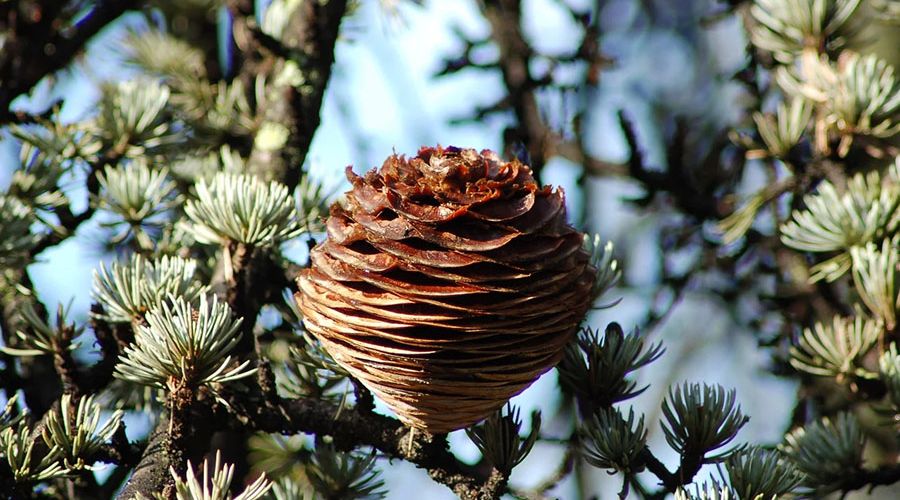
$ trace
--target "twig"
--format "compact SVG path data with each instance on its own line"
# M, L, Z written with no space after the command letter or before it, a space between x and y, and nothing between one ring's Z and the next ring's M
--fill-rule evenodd
M842 482L841 487L841 491L845 493L860 489L866 489L869 494L878 486L896 484L900 479L900 465L895 464L883 466L873 470L860 470Z
M678 476L670 472L661 461L658 460L646 446L639 456L640 461L645 465L647 469L659 478L666 491L674 492L680 484Z
M242 333L240 341L235 350L236 354L243 355L254 353L257 349L253 329L259 310L260 297L254 295L260 291L254 289L254 272L255 262L261 258L261 252L251 246L242 243L228 242L223 250L225 257L222 264L225 268L226 301L236 316L245 318L241 327Z
M174 439L186 439L185 432L201 427L189 422L214 422L218 425L202 425L205 434L221 430L257 431L286 434L313 433L319 436L332 436L335 447L340 450L351 450L358 447L372 446L388 457L406 460L426 470L434 480L449 487L463 499L481 500L496 499L506 491L508 478L494 470L486 474L475 467L462 463L449 452L445 435L435 436L420 431L410 440L409 429L396 419L353 408L338 412L336 405L328 401L311 399L293 400L282 400L276 405L259 404L262 394L248 397L245 392L238 397L230 397L228 407L207 399L195 401L173 413L181 422L170 422L168 418L161 421L153 432L133 475L120 494L120 498L130 498L138 492L146 494L162 490L170 484L169 467L184 463L185 457L176 457L191 446L184 442L181 450L173 449ZM182 435L171 434L177 430Z
M257 382L269 402L276 398L276 386L274 374L263 351L264 347L254 331L255 321L263 304L273 302L273 291L279 292L289 286L288 282L272 281L273 276L284 278L284 272L272 262L272 256L265 251L242 243L230 242L226 253L230 258L230 262L224 262L223 266L230 266L226 271L226 301L237 316L244 318L241 339L235 350L236 354L255 357L257 367Z
M111 440L111 444L102 446L93 458L98 461L115 464L126 469L135 466L141 455L142 447L136 444L129 442L127 438L125 423L121 422Z
M91 308L91 323L97 343L100 347L101 359L89 369L82 381L81 388L85 394L95 393L106 386L111 380L120 352L133 341L133 332L130 324L121 324L111 325L99 317L105 312L100 304L94 303Z
M443 66L434 76L438 77L453 74L465 69L471 68L478 69L498 69L499 65L496 61L486 62L480 62L473 60L472 56L473 50L486 46L490 40L472 40L466 36L461 30L455 29L455 35L463 41L465 45L462 54L454 58L446 59Z
M350 380L353 386L355 399L357 409L362 412L370 412L374 411L375 404L373 394L359 380L354 377L350 377Z
M92 217L95 211L95 207L91 199L98 195L100 188L98 175L103 168L109 165L115 165L122 157L125 152L121 150L128 144L122 142L122 147L118 149L107 150L96 162L90 162L90 169L87 175L86 184L89 202L86 208L77 215L73 214L69 205L64 205L55 209L54 214L59 218L60 226L50 233L44 236L30 251L29 255L33 258L51 246L55 246L73 235L81 225Z
M78 395L86 394L82 386L83 378L79 371L78 365L72 356L72 352L70 348L73 335L75 330L73 325L58 325L60 331L59 340L53 343L53 364L62 384L63 393Z
M49 120L62 104L64 100L60 99L50 105L44 112L38 113L30 113L19 110L10 112L9 123L22 124L32 124L41 123Z
M515 495L523 498L536 500L546 498L546 493L554 488L573 471L578 451L578 436L573 434L568 440L565 440L566 448L564 455L559 465L552 475L533 488L527 491L514 491ZM542 438L541 441L547 442L547 439Z

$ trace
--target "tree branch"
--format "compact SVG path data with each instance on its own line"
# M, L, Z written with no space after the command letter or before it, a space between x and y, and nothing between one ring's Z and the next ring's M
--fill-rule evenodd
M275 406L233 404L231 410L241 424L259 431L284 434L309 433L332 436L337 449L348 450L361 446L372 446L391 458L399 458L410 462L427 471L434 480L449 487L460 497L466 499L481 499L498 498L505 490L505 480L494 471L487 475L480 471L459 461L447 448L446 439L442 436L433 436L420 431L410 438L410 428L404 426L399 420L354 408L338 411L338 407L329 402L309 399L285 400Z
M111 325L98 317L103 314L103 307L96 302L91 308L92 316L90 322L101 352L101 359L89 369L82 381L81 389L87 394L93 393L105 387L111 380L120 352L133 341L133 332L130 324L121 324Z
M520 0L492 0L484 3L483 12L492 27L492 38L500 49L499 64L508 95L509 103L517 119L517 126L511 135L518 136L512 139L523 142L530 157L530 165L536 177L539 176L545 162L550 139L550 133L545 124L540 112L534 90L537 85L529 70L530 60L534 52L524 37L521 28L521 7Z
M263 103L259 113L265 121L280 124L288 130L287 141L277 152L254 150L250 159L251 165L256 164L265 172L274 172L291 190L301 181L303 165L315 132L321 122L320 111L334 61L334 51L342 20L347 8L347 0L330 0L326 2L303 2L294 13L284 40L277 40L263 33L256 23L252 2L234 0L228 5L235 18L234 27L235 39L242 54L241 76L250 92L255 87L251 84L258 74L269 72L281 67L290 59L302 68L303 82L297 86L289 84L279 87L280 97Z
M680 484L678 476L670 472L661 461L654 456L647 446L640 454L639 458L649 471L659 478L665 490L669 492L674 492Z
M716 199L709 194L699 191L694 185L690 176L685 170L683 159L687 129L685 123L679 122L676 127L676 131L671 143L667 149L668 168L664 170L649 169L645 163L633 125L624 112L619 111L619 122L631 153L628 163L628 175L642 183L647 193L638 203L642 205L649 204L657 193L667 193L672 197L674 202L684 213L702 221L710 219L717 220L721 217Z
M80 214L74 214L68 204L59 207L54 210L54 214L58 217L60 225L56 230L42 237L40 241L30 250L30 257L34 257L50 247L58 244L72 236L82 224L92 217L96 209L92 201L93 197L97 196L100 190L100 184L98 175L104 167L116 165L123 155L123 151L116 149L112 149L107 151L94 162L90 162L90 168L87 174L86 185L88 196L88 205ZM124 147L128 143L122 143Z
M169 472L170 460L166 450L168 419L162 418L150 434L148 442L132 475L117 497L121 499L133 499L139 492L147 496L155 492L160 492L172 480Z
M17 115L9 109L13 100L20 95L26 93L44 77L61 69L70 63L75 56L93 36L136 3L128 0L98 0L93 9L82 17L73 26L65 26L69 21L56 18L56 12L46 12L35 19L24 19L20 16L13 16L13 31L0 56L0 120L1 125L18 119Z
M535 487L526 491L515 491L514 494L519 497L529 500L542 500L546 498L546 494L555 487L573 471L578 454L579 446L578 434L573 434L569 439L565 441L565 452L562 459L553 474L544 480Z

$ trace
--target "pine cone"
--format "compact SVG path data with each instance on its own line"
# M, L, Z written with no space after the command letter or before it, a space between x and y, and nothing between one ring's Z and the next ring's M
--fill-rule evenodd
M482 420L556 364L590 305L595 272L582 245L582 235L567 224L563 191L538 187L529 167L517 161L503 162L492 151L439 147L421 149L414 159L395 155L361 177L346 169L352 188L343 204L334 203L327 224L328 238L311 251L312 267L301 272L297 296L307 330L317 337L335 360L393 409L404 423L435 433L460 429Z

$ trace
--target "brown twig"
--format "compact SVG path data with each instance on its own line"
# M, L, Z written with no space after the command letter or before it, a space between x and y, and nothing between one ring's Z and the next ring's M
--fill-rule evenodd
M680 484L678 476L669 471L662 462L657 459L646 446L641 453L639 458L643 465L660 480L665 490L669 492L674 492Z
M312 433L318 436L331 436L338 450L351 450L359 447L372 446L388 457L406 460L424 469L436 481L447 486L463 499L495 499L505 492L507 477L494 470L487 472L461 462L447 449L448 445L445 436L435 436L419 431L410 438L410 429L396 419L353 408L340 411L335 403L313 399L283 400L274 405L260 404L261 394L248 398L243 392L241 397L229 397L229 407L207 400L193 401L177 418L182 419L181 423L171 423L166 419L159 423L153 432L133 475L121 493L119 498L128 498L139 492L148 493L162 490L170 481L168 468L191 457L174 458L180 451L169 448L173 445L171 430L187 431L184 423L194 421L215 422L215 425L204 425L206 434L223 430L258 431L283 434ZM190 447L185 443L182 449Z
M116 430L109 444L101 446L91 459L97 461L117 465L103 484L95 488L94 498L112 498L115 491L120 487L122 482L132 470L140 458L144 447L139 444L129 442L126 434L125 423L121 422Z
M53 342L53 364L62 384L63 393L72 394L79 396L85 394L82 385L83 378L78 365L72 356L72 352L70 348L75 330L74 325L63 325L61 324L57 326L60 329L58 341Z

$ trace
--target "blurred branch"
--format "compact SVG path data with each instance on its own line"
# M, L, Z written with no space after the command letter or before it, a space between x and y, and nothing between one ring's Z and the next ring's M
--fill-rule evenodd
M517 125L514 139L523 143L530 157L530 166L538 178L545 162L550 138L550 133L542 117L534 91L538 85L530 73L529 67L534 51L524 38L521 26L521 0L491 0L484 3L483 12L492 27L492 38L499 48L499 64L508 95L506 99L516 117Z
M700 221L709 219L718 220L720 216L718 204L714 197L695 188L683 160L686 137L688 130L685 120L677 120L676 131L667 148L668 168L663 170L651 169L645 163L633 124L624 112L619 111L619 122L631 153L628 163L628 174L643 184L647 194L637 202L642 205L649 204L657 193L666 193L670 195L677 206L685 213Z
M10 381L17 384L19 389L23 392L27 406L34 417L41 417L55 403L61 391L59 377L51 358L47 356L31 356L3 359L7 367L12 367L13 373L18 364L18 375L11 377ZM25 324L19 312L26 307L33 307L41 318L47 319L46 307L32 295L5 292L0 294L0 331L2 333L4 345L10 346L15 345L15 332L23 328ZM4 278L7 283L22 286L32 291L34 287L25 267L12 269Z
M103 314L103 307L96 303L91 308L91 323L97 344L100 348L101 358L96 364L92 366L83 378L80 389L84 395L94 393L103 388L112 380L112 375L120 353L133 341L134 336L130 324L123 323L112 325L101 318Z
M489 40L471 40L460 30L455 30L455 35L463 41L465 46L461 55L457 57L444 60L444 66L434 75L437 77L453 74L468 68L485 69L495 69L499 68L499 64L495 61L489 62L480 62L473 59L473 52L477 49L484 47L489 43Z
M90 201L99 194L101 186L98 176L106 166L116 166L123 156L127 142L122 142L121 146L106 151L95 160L90 162L85 183L88 195L88 204L82 212L77 214L73 213L69 204L65 204L55 208L53 212L59 220L59 225L54 227L54 231L44 235L30 251L30 257L35 257L48 248L57 245L72 236L82 224L92 217L96 209L95 204Z
M587 175L602 177L607 176L626 177L628 173L628 165L621 163L605 161L591 156L586 153L583 142L584 134L579 134L576 140L566 142L562 142L556 145L556 153L572 162L583 166L584 172Z
M39 113L30 113L22 111L9 111L8 120L10 123L21 124L30 124L41 123L50 120L59 107L63 104L63 100L59 99L51 104L46 111Z
M859 471L842 483L842 491L846 493L851 491L865 489L869 494L877 486L896 484L900 479L900 465L886 465L873 470L864 469Z
M125 0L97 1L93 8L71 26L66 26L69 22L57 16L65 3L52 2L34 2L29 6L13 4L2 9L3 19L0 19L0 31L10 31L0 54L0 118L0 125L20 119L9 108L15 98L27 92L44 77L68 65L89 40L102 29L130 8L136 6L136 2ZM32 12L30 16L21 15L28 11Z
M626 173L623 166L590 157L585 151L583 142L582 118L591 104L590 94L599 81L601 69L612 62L599 51L599 3L586 11L577 10L562 2L556 2L583 30L583 35L576 48L565 54L542 54L537 52L525 38L522 28L522 5L520 0L492 0L482 3L482 13L491 25L492 32L488 39L471 39L459 30L455 34L465 43L461 54L444 60L444 65L435 76L446 76L470 68L480 70L500 69L506 93L494 102L476 107L469 117L454 119L451 123L478 122L489 116L511 111L516 120L504 130L504 157L517 157L529 164L537 177L548 158L559 155L584 166L585 172L597 175L622 175ZM572 92L579 93L579 108L571 119L576 138L566 139L566 132L554 130L545 118L537 93L538 89L552 89L565 95ZM586 63L583 80L579 86L555 82L554 71L559 65L580 62ZM499 49L499 56L487 60L479 60L475 52L491 43ZM547 67L538 74L533 74L532 67L537 63L546 63Z

